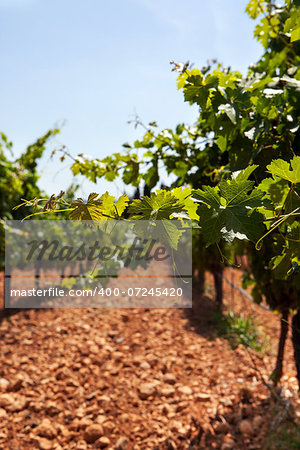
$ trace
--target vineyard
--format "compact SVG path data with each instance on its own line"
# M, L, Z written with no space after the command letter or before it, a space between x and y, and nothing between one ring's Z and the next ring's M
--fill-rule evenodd
M0 332L2 337L0 391L0 448L81 449L95 448L134 449L296 449L300 447L300 402L298 396L300 382L300 1L286 0L279 5L270 0L251 0L245 10L255 24L254 36L262 46L261 58L249 67L247 76L212 59L201 70L188 63L171 62L171 70L177 75L177 87L185 102L198 110L198 120L192 124L180 123L174 128L160 129L156 122L145 124L138 116L132 121L137 131L142 130L142 135L132 143L125 143L121 151L99 159L73 154L71 149L54 141L60 129L51 129L15 159L12 145L5 133L0 134L0 244L3 292L10 290L7 261L19 268L22 240L14 237L8 247L9 219L39 230L46 219L53 231L36 232L44 240L52 234L69 239L65 220L86 230L86 241L100 231L132 225L140 239L158 239L174 255L183 246L192 260L192 307L163 308L152 301L149 307L129 307L134 292L128 280L128 254L106 264L106 269L118 273L129 298L123 309L114 298L107 308L58 309L42 299L38 310L18 303L8 309L4 296ZM78 197L76 184L48 196L38 186L38 162L47 152L58 166L69 163L73 175L95 183L95 190L85 198ZM133 196L125 194L116 197L99 189L103 180L111 182L117 179L135 191ZM145 285L150 296L170 287L153 284L164 266L147 264L152 272ZM187 281L179 273L173 258L174 276L183 288ZM63 287L70 289L76 281L66 281L66 269L59 266L63 273ZM119 285L112 279L109 292L120 293ZM141 276L142 264L132 267L136 277ZM37 283L41 283L41 268L35 267ZM98 277L104 278L105 269L98 267ZM94 286L95 275L93 271L89 286ZM118 238L125 242L122 230Z

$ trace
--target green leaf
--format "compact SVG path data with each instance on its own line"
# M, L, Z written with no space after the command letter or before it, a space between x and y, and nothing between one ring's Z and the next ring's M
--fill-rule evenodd
M268 172L281 178L291 182L292 183L300 183L300 156L296 156L291 160L291 164L288 162L281 159L274 160L267 166ZM292 170L289 170L291 166Z
M293 183L299 183L300 181L300 156L295 156L291 161L291 167L294 173L294 179Z
M182 201L184 205L184 209L187 213L189 218L192 220L198 220L199 218L197 211L198 205L191 198L192 193L192 189L188 188L173 188L172 193L178 200Z
M200 221L199 221L202 231L201 229L206 245L207 246L219 242L223 235L221 231L225 224L225 217L224 210L209 208L204 205L200 205L197 211L200 217Z
M115 204L114 202L114 197L107 192L98 198L99 194L95 193L91 193L88 198L86 203L81 197L72 202L71 208L75 208L70 213L71 219L76 220L95 221L112 219L120 217L127 205L129 201L128 197L125 195L121 196Z
M193 193L193 198L194 198L203 203L207 204L207 205L212 207L217 208L221 205L220 200L219 190L218 187L203 186L203 189L194 190Z
M216 141L217 144L221 151L224 152L226 150L227 146L227 138L224 136L219 136Z
M174 213L181 213L184 209L184 204L177 199L170 191L160 190L155 193L151 193L150 197L145 197L141 200L139 199L133 200L132 204L129 206L128 211L131 214L139 214L133 218L144 220L165 220L170 219L170 216Z
M292 191L289 195L285 204L285 208L284 211L285 215L288 214L294 213L295 209L299 211L300 207L300 198L298 194L297 196L293 189Z
M300 223L294 223L290 228L287 235L287 240L296 244L300 252Z
M184 213L186 210L185 200L183 201L178 200L170 191L160 190L155 193L151 193L150 197L145 197L141 200L133 200L132 204L129 206L128 211L130 214L134 214L130 219L137 220L137 224L135 226L136 231L140 233L141 237L148 236L152 236L169 245L173 248L177 249L179 239L182 233L179 227L181 221L177 220L172 221L172 215L177 214ZM178 192L177 190L177 196L181 196ZM187 209L190 207L187 204Z
M235 239L257 241L264 231L263 220L263 216L259 213L253 210L249 210L241 205L241 207L237 206L225 208L221 206L219 209L209 208L205 205L201 205L198 209L198 213L200 216L200 224L204 238L206 242L207 246L217 242L223 237L227 242L231 243Z
M248 193L252 189L254 182L247 179L257 166L253 165L241 171L232 179L220 182L218 187L205 187L201 190L193 191L193 197L202 203L197 212L200 216L200 224L205 239L208 245L218 242L222 236L226 241L231 243L235 239L247 239L255 242L263 234L264 228L263 222L264 216L253 209L262 205L262 200L265 195L262 191L255 189Z
M179 240L184 230L180 230L178 225L179 221L175 220L157 220L153 221L137 220L134 226L134 231L139 235L141 239L145 239L146 235L148 239L154 239L162 243L167 245L176 250L177 250L178 246Z
M233 174L233 178L237 180L235 181L240 181L247 180L249 177L254 171L258 166L253 164L251 165L250 165L244 169L238 172L236 172Z
M114 196L112 196L107 192L105 192L100 198L101 203L102 201L102 214L108 216L112 217L111 218L116 215L114 204Z
M104 176L107 181L111 182L115 180L115 179L118 175L118 174L115 169L114 171L107 171ZM96 178L95 181L96 183Z
M248 4L247 3L246 11L248 14L252 19L256 19L261 12L264 4L264 1L260 0L250 0Z
M299 40L300 40L300 27L297 28L293 30L292 29L291 36L291 42L293 42Z
M253 186L254 182L247 179L258 166L256 165L252 165L241 171L237 175L237 176L229 180L223 181L219 183L220 194L225 200L226 206L238 206L257 207L261 205L261 201L264 196L264 192L254 189L249 195L248 193ZM236 173L232 174L235 175Z
M98 199L98 194L94 193L91 193L88 198L88 200L86 203L81 197L72 202L71 207L75 209L69 213L73 220L77 220L94 221L100 220L103 218L102 214L103 208L103 204L102 200Z
M125 184L131 184L136 185L137 183L139 172L139 164L137 161L131 160L129 161L128 161L123 174L122 178Z
M277 279L283 279L281 280L287 279L287 273L290 268L291 264L291 252L289 251L283 250L282 254L276 256L271 259L269 264L269 268L274 271L274 277Z
M285 198L289 191L289 186L288 181L276 176L272 177L263 179L261 183L258 185L258 189L266 193L274 205L278 205L282 204Z
M235 179L231 179L233 180L228 180L220 182L219 185L220 194L226 201L226 205L232 205L230 206L239 205L242 201L245 202L248 197L244 195L254 186L254 182L247 180L238 181Z
M226 209L226 231L233 233L234 238L243 239L247 239L253 242L255 242L260 238L264 231L263 221L264 219L263 215L254 210L248 210L244 207L238 206Z
M157 183L159 180L158 170L157 165L157 161L145 174L143 177L146 184L149 188L150 189L154 188Z
M121 216L126 208L129 202L129 200L128 196L124 194L120 197L119 198L115 203L115 205L114 205L118 216Z

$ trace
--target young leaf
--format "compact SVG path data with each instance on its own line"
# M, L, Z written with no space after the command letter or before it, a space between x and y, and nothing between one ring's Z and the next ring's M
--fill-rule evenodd
M187 213L188 214L188 218L192 220L198 220L199 218L197 211L198 205L191 199L192 189L188 188L173 188L172 193L176 198L184 203L184 209Z
M129 202L129 199L127 195L123 195L116 201L114 207L115 205L116 212L118 216L121 216L126 208Z
M150 197L145 197L141 200L133 200L132 204L129 206L128 210L130 214L140 214L134 218L145 220L163 220L170 219L170 216L174 213L178 213L184 211L184 204L177 199L173 194L167 191L161 190L156 193L151 193Z
M75 208L70 213L71 218L74 220L79 220L94 221L101 220L102 216L103 208L103 204L102 200L98 199L99 194L95 193L91 193L88 198L87 203L81 198L74 200L71 205L71 208Z
M291 160L291 164L288 162L281 159L274 160L267 166L268 172L281 178L291 182L292 183L300 183L300 156L296 156ZM292 170L289 170L291 166Z

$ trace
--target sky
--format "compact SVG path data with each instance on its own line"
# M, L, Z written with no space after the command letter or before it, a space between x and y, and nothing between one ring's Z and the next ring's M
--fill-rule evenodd
M123 142L130 142L142 136L143 130L136 129L127 123L137 113L145 124L155 120L161 128L173 127L179 122L193 123L197 116L197 109L184 102L182 93L176 89L176 74L171 71L170 61L183 62L189 60L197 67L203 67L208 59L216 58L225 65L245 73L249 64L257 60L263 51L253 37L254 24L244 11L248 1L236 0L146 0L0 0L0 37L1 59L0 82L1 95L0 128L14 144L14 151L16 156L50 128L62 125L62 130L55 143L64 144L73 155L83 153L99 158L122 150ZM41 174L40 187L50 195L68 187L73 181L69 162L61 164L58 159L50 160L50 148L38 166ZM80 177L76 180L82 185L78 194L86 196L90 191L102 193L108 190L113 194L121 194L124 189L121 183L111 183L101 180L95 185Z

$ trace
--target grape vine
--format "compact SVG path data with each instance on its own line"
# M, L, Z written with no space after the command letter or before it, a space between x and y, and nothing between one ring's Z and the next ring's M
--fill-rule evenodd
M102 195L90 194L88 200L78 199L63 206L64 197L55 197L44 207L36 200L35 207L45 208L41 213L58 209L67 210L73 220L125 220L129 218L149 220L176 220L193 227L199 235L199 256L203 255L202 242L207 249L205 255L212 255L211 246L216 246L226 260L238 252L246 254L252 270L245 270L244 283L253 285L253 296L258 303L264 300L273 308L280 311L286 321L290 310L295 310L293 329L296 361L300 383L300 357L298 349L300 345L300 161L300 100L300 1L286 0L283 5L277 5L271 0L251 0L245 10L253 20L261 18L253 33L264 49L261 59L250 66L246 76L213 60L200 70L187 64L172 63L178 75L177 85L187 103L198 105L199 117L193 125L180 124L174 129L159 130L155 121L146 126L137 118L136 125L145 127L144 136L132 144L124 144L123 152L115 153L103 159L90 159L81 154L73 158L72 171L74 175L81 174L94 182L103 177L110 182L120 176L125 184L138 187L143 183L152 191L150 195L130 202L126 195L116 200L107 193ZM167 187L160 184L162 169L177 180ZM279 380L283 368L278 361L273 380ZM175 247L179 236L170 234L170 243ZM71 156L64 148L62 157ZM201 266L201 271L208 267L208 263ZM32 200L26 203L33 206Z

